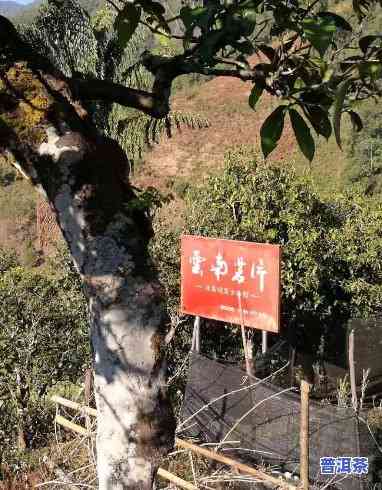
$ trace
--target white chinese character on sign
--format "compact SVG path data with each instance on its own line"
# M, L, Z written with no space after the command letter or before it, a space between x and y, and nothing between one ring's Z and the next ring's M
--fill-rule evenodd
M236 264L237 269L233 277L232 276L232 281L236 281L240 284L242 284L245 280L245 278L243 274L243 271L246 264L243 257L238 257Z
M203 275L202 266L201 268L202 263L206 261L206 258L202 257L199 250L195 250L189 260L192 265L192 273L195 274Z
M228 267L226 261L223 260L223 256L219 253L216 258L216 265L211 267L211 272L213 272L218 280L220 280L220 277L226 275L228 272Z
M258 276L259 276L259 286L260 292L264 292L265 282L265 277L268 273L265 268L263 261L263 259L259 259L259 264L257 265L253 264L251 270L251 278L254 279Z

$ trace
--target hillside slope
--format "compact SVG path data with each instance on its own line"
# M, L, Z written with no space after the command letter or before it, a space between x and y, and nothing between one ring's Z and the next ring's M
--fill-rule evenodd
M28 8L28 7L18 2L10 0L1 0L0 3L0 15L2 15L9 18L21 13L24 10Z
M200 114L209 120L210 128L194 129L182 128L174 132L171 138L163 137L159 144L152 147L145 156L144 163L137 168L133 176L134 184L141 187L154 186L164 190L169 190L191 180L194 181L209 173L217 171L223 162L225 152L234 145L248 145L255 148L261 159L260 136L260 128L265 119L280 102L266 94L262 96L255 111L249 107L248 100L251 88L251 83L228 77L220 77L191 88L186 88L175 95L172 101L172 110L192 112ZM341 188L347 159L346 155L337 147L333 137L327 142L323 139L317 140L316 158L311 165L296 148L295 138L288 119L277 149L270 156L269 161L281 164L294 165L301 173L310 173L320 189L329 191Z

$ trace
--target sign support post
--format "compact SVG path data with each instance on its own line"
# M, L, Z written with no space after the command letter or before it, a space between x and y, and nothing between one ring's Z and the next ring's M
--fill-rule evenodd
M262 354L265 354L267 351L267 331L263 330L262 333Z
M200 353L200 316L196 316L194 322L193 334L192 341L191 350L195 352Z
M281 250L279 245L210 238L198 236L183 235L181 246L181 310L183 314L196 315L192 341L192 351L200 352L200 317L207 318L240 325L247 373L249 377L254 377L253 348L253 337L247 339L246 327L262 330L262 353L267 352L267 331L278 333L280 326L280 274Z
M247 374L250 378L255 376L253 362L251 362L253 358L252 352L249 352L249 342L247 342L243 314L241 299L241 291L238 296L240 315L241 330L244 353L246 366L246 370Z

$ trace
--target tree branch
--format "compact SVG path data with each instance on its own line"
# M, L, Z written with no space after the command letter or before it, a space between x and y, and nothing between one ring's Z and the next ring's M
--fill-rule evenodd
M251 69L247 69L236 61L229 62L236 65L236 69L223 69L205 66L190 56L190 52L172 57L153 55L147 51L142 54L142 63L154 76L152 92L139 90L105 80L85 78L68 78L54 68L47 60L35 55L29 45L23 41L10 21L0 15L0 41L4 41L0 49L0 60L5 58L8 62L27 61L36 73L40 71L52 74L55 78L60 79L68 85L75 100L101 100L119 104L139 110L155 118L161 118L166 116L170 109L169 102L172 84L175 78L181 75L195 73L210 76L226 76L238 78L244 81L253 81L265 87L266 75L260 66ZM230 61L223 59L225 63Z
M116 103L139 110L153 117L158 118L164 117L169 111L169 107L168 98L162 97L160 93L157 95L148 92L127 87L123 85L98 79L67 79L67 82L75 97L82 100L101 100Z
M223 69L204 66L192 60L188 60L182 55L171 57L157 56L145 51L142 55L142 65L155 76L152 93L126 87L123 85L97 79L68 79L67 82L73 92L79 99L102 100L116 103L137 109L155 118L161 118L167 115L170 109L169 102L172 83L176 77L186 74L196 73L209 76L226 76L238 78L244 81L256 81L266 88L266 73L258 66L251 69Z

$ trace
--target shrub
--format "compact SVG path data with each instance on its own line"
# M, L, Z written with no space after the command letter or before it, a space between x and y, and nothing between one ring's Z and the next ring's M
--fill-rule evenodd
M365 194L380 196L382 189L382 144L381 140L382 132L382 127L381 120L382 112L381 108L372 101L368 101L360 107L360 112L363 122L363 130L360 132L353 131L350 149L348 152L349 157L346 175L347 179L353 182L359 182L365 190Z
M162 225L160 215L154 224L156 235L152 245L152 252L158 268L160 277L171 300L170 307L172 312L177 310L179 303L180 260L179 255L179 240L182 232L204 236L278 244L282 245L282 332L298 347L314 355L323 344L327 354L337 359L344 346L343 338L347 320L352 316L367 316L382 309L382 209L381 205L357 194L335 195L329 200L322 199L315 191L310 181L299 176L290 168L271 166L265 163L259 163L255 156L242 149L229 152L225 168L218 175L209 177L200 185L192 187L186 195L184 225L174 230ZM211 327L202 335L206 345L216 346L216 338L222 339L224 331L220 329L218 337ZM227 349L227 343L221 349Z
M73 272L70 268L63 269L62 275L50 277L38 270L29 270L13 264L0 276L0 398L1 402L0 437L2 444L2 458L7 459L17 449L38 447L45 444L53 428L53 412L47 400L48 391L58 382L67 381L77 382L89 361L89 348L86 303Z

